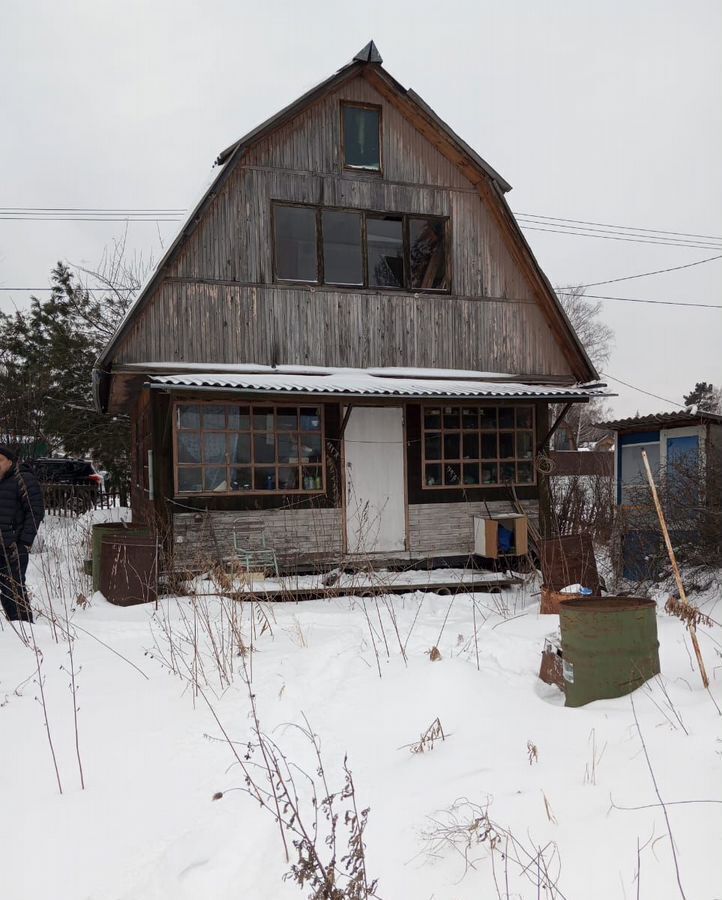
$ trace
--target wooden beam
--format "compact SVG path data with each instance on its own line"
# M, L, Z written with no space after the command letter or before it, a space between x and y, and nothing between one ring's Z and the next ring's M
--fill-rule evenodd
M572 402L568 402L564 406L562 410L557 418L542 440L537 444L536 451L536 455L540 452L557 429L565 416L572 405Z
M647 456L646 450L642 448L641 453L647 477L658 516L662 533L681 599L684 604L689 605L686 593L666 523L661 504L659 499ZM694 621L689 621L688 627L697 659L704 688L709 689L709 681L701 654L696 632L696 626Z
M345 432L354 404L349 404L346 408L346 410L340 426L339 433L339 441L343 440Z

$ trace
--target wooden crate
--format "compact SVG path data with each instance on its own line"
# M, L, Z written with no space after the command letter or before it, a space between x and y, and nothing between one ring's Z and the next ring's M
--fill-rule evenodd
M474 516L474 551L477 555L494 559L504 556L519 556L526 555L528 551L528 517L520 513L509 513L507 514L492 514L488 516ZM513 547L506 553L501 553L499 546L499 528L500 524L514 533Z

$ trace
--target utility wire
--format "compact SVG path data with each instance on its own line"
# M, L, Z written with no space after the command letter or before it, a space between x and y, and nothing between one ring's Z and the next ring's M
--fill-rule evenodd
M575 287L582 288L592 287L645 277L656 275L688 268L700 265L715 260L722 259L722 255L717 255L686 264L652 271L633 275L625 276L587 284L575 285Z
M602 378L609 379L646 395L662 401L682 409L686 409L685 405L676 401L669 400L669 399L643 389L637 386L617 378L605 372L601 372Z
M584 294L579 296L583 298L612 301L616 301L681 307L691 307L717 309L722 309L722 305L702 303L689 301L665 300L660 300L620 297L616 297L601 295ZM562 295L573 296L573 292L563 291L557 292Z
M690 301L661 300L582 294L580 299L592 299L671 306L722 309L722 305L709 304ZM512 298L500 296L484 296L473 298L478 301L485 300L495 302L513 303L528 305L534 305L538 302L532 298ZM5 292L19 291L36 292L45 292L57 290L46 285L45 287L0 287L0 291ZM82 287L82 290L93 292L105 292L107 288L88 288ZM558 291L558 295L574 295L569 291ZM117 290L134 291L136 288L121 288ZM238 282L237 287L247 287L243 283Z
M589 232L581 231L567 231L554 228L539 227L521 222L520 225L524 231L536 231L594 238L656 245L663 246L686 247L692 249L722 250L722 244L718 245L707 243L677 242L661 240L647 239L619 234L609 235L589 230Z
M123 215L114 216L40 216L6 215L0 214L0 221L56 222L70 222L74 221L85 222L117 222L121 223L130 221L135 222L177 222L183 220L179 217Z
M158 214L156 213L181 214L187 211L181 208L152 208L130 207L108 208L103 207L99 208L95 207L0 207L0 213L24 213L29 212L52 213L57 212L80 213L121 213Z
M708 239L713 241L722 242L722 236L716 235L706 235L637 227L636 226L614 225L607 223L602 223L585 220L580 220L519 212L514 214L518 217L543 219L555 222L563 222L574 223L578 225L589 225L597 227L638 232L656 233L663 235L670 235L684 237Z

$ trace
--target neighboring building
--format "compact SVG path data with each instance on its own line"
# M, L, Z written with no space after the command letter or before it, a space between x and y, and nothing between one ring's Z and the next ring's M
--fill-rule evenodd
M533 519L545 494L534 458L549 441L548 404L583 402L604 393L596 373L503 197L511 187L417 96L389 75L371 42L348 65L219 154L217 177L180 232L96 365L97 404L106 412L130 414L134 446L133 515L162 517L170 528L177 561L189 564L202 553L221 557L232 552L234 532L242 543L275 548L289 564L354 556L410 559L467 555L475 551L473 516L512 511L513 491Z
M652 473L659 490L674 543L684 543L705 527L706 511L722 510L722 415L699 411L681 410L677 412L651 414L602 423L598 426L617 433L615 464L616 502L622 513L623 546L622 558L624 575L631 578L653 576L651 568L663 553L659 523L654 509L641 451L645 450ZM712 527L720 531L719 516L712 515Z

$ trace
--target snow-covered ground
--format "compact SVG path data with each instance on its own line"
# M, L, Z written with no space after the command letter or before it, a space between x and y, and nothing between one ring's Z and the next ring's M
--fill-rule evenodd
M330 789L342 786L344 755L353 774L359 808L368 807L366 866L384 900L460 900L493 897L658 900L681 897L665 823L628 697L567 710L560 692L537 679L544 636L555 629L556 617L539 616L536 588L528 584L500 595L450 596L416 593L378 599L347 598L259 606L211 597L163 599L159 607L117 608L95 595L88 606L73 602L90 588L71 560L86 537L87 523L50 521L42 553L33 554L30 577L36 605L54 610L58 625L41 616L26 642L5 621L0 628L0 895L3 900L266 900L309 896L290 879L277 825L244 791L244 775L220 729L224 729L242 760L254 730L243 664L247 667L261 725L293 763L314 774L309 742L294 725L308 721L319 738ZM722 896L722 720L712 697L721 707L720 628L700 628L701 645L712 681L710 694L703 690L683 624L659 611L658 621L662 675L634 693L633 702L661 796L667 805L686 900L711 900ZM501 838L493 852L467 826L486 805ZM541 849L559 893L537 889L537 863L522 872L517 861ZM410 747L438 716L447 738L424 753L411 753ZM60 795L40 701L38 661L62 791ZM71 691L73 669L77 687L77 733L86 790L81 790ZM237 627L254 652L238 657L230 638ZM714 587L702 600L706 613L722 620ZM296 770L304 815L311 818L307 780ZM74 639L72 663L63 634L66 606ZM504 860L508 832L519 842ZM436 645L442 658L431 662L429 651ZM202 693L188 683L195 673Z

